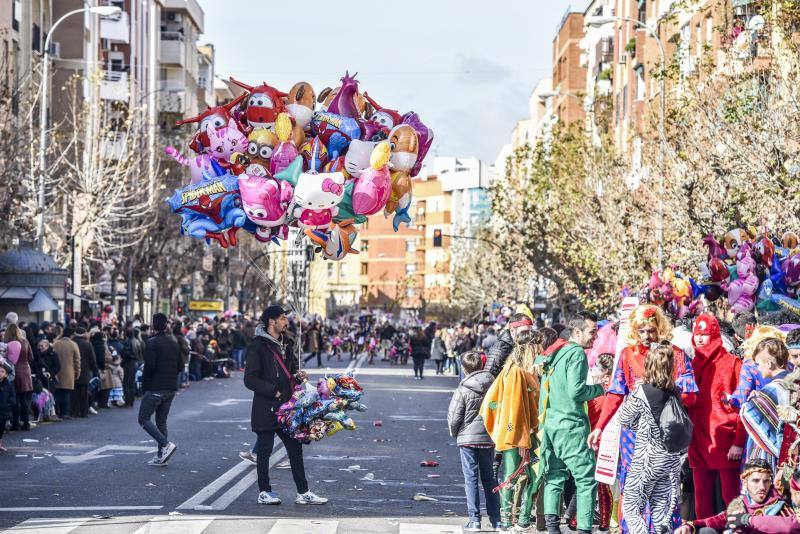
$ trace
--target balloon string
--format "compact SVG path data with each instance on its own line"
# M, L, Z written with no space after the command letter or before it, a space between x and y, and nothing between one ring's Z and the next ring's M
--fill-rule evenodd
M250 262L251 266L255 267L257 273L266 284L274 291L276 295L279 293L278 289L272 281L268 279L268 278L261 268L258 266L250 255L249 252L245 251L245 255ZM290 302L290 306L295 314L300 317L298 310L297 303L295 302ZM293 300L297 300L294 297ZM244 283L244 280L241 282Z

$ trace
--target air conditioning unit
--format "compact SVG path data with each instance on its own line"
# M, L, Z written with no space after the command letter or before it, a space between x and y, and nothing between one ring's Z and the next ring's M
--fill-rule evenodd
M56 58L60 58L60 42L55 41L51 41L49 53L50 53L51 57Z

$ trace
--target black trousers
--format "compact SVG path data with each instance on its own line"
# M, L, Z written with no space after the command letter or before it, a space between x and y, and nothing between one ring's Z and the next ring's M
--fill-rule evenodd
M136 393L136 376L137 364L136 360L128 359L129 360L124 360L122 365L124 374L123 379L123 393L126 406L132 407L134 404Z
M143 428L158 444L159 453L168 443L168 436L167 421L172 402L176 392L171 390L160 390L156 391L146 391L141 400L138 417L138 422ZM152 417L155 413L155 424L153 423Z
M89 411L89 399L88 384L76 384L72 394L72 415L74 416L83 418L88 417Z
M32 392L16 392L16 406L12 405L12 428L16 429L20 427L29 428L30 424L30 412L31 408Z
M303 364L307 363L308 361L313 359L315 356L317 359L318 367L322 367L321 353L322 352L318 351L317 352L313 352L308 355L303 361Z
M443 368L444 360L435 360L436 366L436 374L440 374L443 372Z
M60 417L70 416L70 401L72 390L57 388L54 393L55 404L57 415Z
M291 468L292 474L298 494L302 494L308 492L308 485L305 474L302 447L301 443L280 430L258 432L257 468L259 491L272 491L269 476L269 464L274 445L275 434L279 437L286 449Z
M425 360L426 359L424 355L412 355L414 371L414 375L421 377L423 376L423 371Z

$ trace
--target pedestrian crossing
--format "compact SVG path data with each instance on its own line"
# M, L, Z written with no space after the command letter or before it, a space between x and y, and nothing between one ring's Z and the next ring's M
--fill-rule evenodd
M173 515L153 516L104 516L77 518L39 518L26 520L6 530L1 530L0 534L213 534L226 532L280 534L348 534L371 533L402 534L462 534L461 519L453 518L449 524L422 521L437 521L428 517L405 521L389 518L341 518L337 519L244 517L239 516Z

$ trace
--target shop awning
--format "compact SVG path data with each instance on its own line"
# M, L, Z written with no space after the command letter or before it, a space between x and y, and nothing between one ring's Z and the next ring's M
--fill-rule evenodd
M35 294L28 306L30 312L34 313L57 310L59 309L58 304L46 290L40 288L37 289Z

